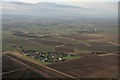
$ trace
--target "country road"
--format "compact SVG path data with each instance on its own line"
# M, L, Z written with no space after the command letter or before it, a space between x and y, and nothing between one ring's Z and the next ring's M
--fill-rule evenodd
M5 75L3 74L7 74L11 73L9 74L16 72L24 70L28 70L29 69L45 77L46 78L52 78L52 77L43 72L40 71L36 69L35 68L28 65L21 61L17 60L18 59L11 57L13 56L9 56L9 54L5 54L7 55L3 55L11 59L16 62L21 64L22 65L26 66L26 68L16 69L11 71L5 72L0 73L0 74Z
M39 72L40 71L50 76L50 77L57 78L75 78L72 76L59 71L46 66L41 64L36 64L36 63L32 61L28 61L27 59L23 59L22 56L21 57L19 53L10 53L10 52L7 54L6 55L11 57L14 58L14 59L19 61L29 66L30 68L31 66L34 70Z

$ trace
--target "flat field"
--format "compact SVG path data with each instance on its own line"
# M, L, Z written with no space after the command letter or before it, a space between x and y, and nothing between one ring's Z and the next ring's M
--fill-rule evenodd
M2 75L3 79L6 78L43 78L43 76L35 72L29 68L22 64L14 60L8 56L7 55L3 55L2 59L3 63L2 66L3 64L2 69Z
M4 31L3 34L3 51L6 50L18 50L18 48L17 47L23 47L25 49L38 50L36 51L47 52L58 51L58 53L60 49L61 51L61 47L62 48L64 52L68 52L64 49L72 50L73 53L75 49L75 53L88 53L88 52L90 53L94 51L99 51L103 52L101 51L108 52L115 52L119 51L117 49L119 45L118 43L117 36L116 34L111 34L105 33L107 34L99 33L89 34L85 33L81 34L77 33L78 34L60 34L56 35L56 33L51 34L47 34L48 37L43 36L43 35L47 35L45 34L47 33L42 34L42 37L34 35L35 36L26 36L12 35L17 33L13 31ZM31 33L27 34L24 34L24 32L19 32L23 35L28 35ZM41 34L39 33L34 33L37 34ZM14 46L18 46L16 47L12 47Z
M48 65L50 67L56 69L60 71L68 74L78 78L115 78L117 73L118 73L118 56L116 55L109 55L107 56L94 56L82 58L70 60L65 62L61 62Z

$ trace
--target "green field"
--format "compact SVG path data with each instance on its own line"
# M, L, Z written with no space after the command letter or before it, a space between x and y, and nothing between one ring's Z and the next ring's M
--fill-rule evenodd
M92 26L91 27L91 23L85 24L86 23L81 23L77 20L70 22L69 20L63 21L65 20L58 22L60 21L54 20L52 22L50 18L50 21L46 19L40 20L42 19L34 19L28 20L27 18L23 19L13 18L16 16L14 16L11 18L10 16L4 19L3 20L3 28L2 32L3 32L2 36L3 48L2 46L3 51L14 50L19 50L18 46L19 47L23 47L24 49L40 51L41 52L54 52L56 49L56 47L64 49L72 49L76 51L74 53L80 54L81 53L90 53L94 51L101 51L109 52L109 51L113 52L117 52L117 46L108 42L114 42L112 43L118 44L118 28L116 24L103 24L100 22L102 24L92 24ZM97 28L97 32L96 33L95 28ZM16 46L18 47L13 47Z
M24 37L21 37L13 36L11 32L3 32L3 39L2 37L3 43L3 50L17 50L19 49L11 46L15 46L22 47L25 49L36 50L43 52L46 51L46 52L50 51L54 51L54 47L50 46L47 46L39 43L35 43L31 41Z

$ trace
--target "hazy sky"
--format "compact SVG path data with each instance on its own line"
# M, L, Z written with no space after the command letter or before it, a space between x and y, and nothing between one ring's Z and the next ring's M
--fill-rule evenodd
M102 10L107 11L105 10L110 11L115 13L116 12L118 7L118 3L113 4L115 3L113 2L117 2L120 0L3 0L1 1L14 2L19 2L32 3L32 4L40 2L54 2L59 4L72 5L80 7L88 8L99 9L97 10ZM99 2L104 2L100 4L99 3ZM89 3L91 2L96 2L94 3ZM110 2L112 3L109 3Z
M87 14L93 15L93 13L94 13L99 16L98 14L104 15L107 16L114 16L116 17L118 13L118 3L116 3L120 0L3 0L1 1L14 2L19 2L32 3L32 4L40 2L53 2L57 4L70 5L72 5L85 8L88 9L86 13ZM12 10L14 13L14 11L16 12L23 11L24 14L24 11L27 12L27 10L26 7L22 6L18 6L13 4L8 3L11 5L9 6L10 5L6 6L4 6L0 5L2 6L1 9L4 8L6 10ZM27 7L27 8L31 8L32 7ZM81 13L81 11L78 12ZM94 3L91 3L92 2ZM49 9L48 10L49 12Z
M118 2L120 0L2 0L2 1L15 2L21 2L32 3L45 2Z

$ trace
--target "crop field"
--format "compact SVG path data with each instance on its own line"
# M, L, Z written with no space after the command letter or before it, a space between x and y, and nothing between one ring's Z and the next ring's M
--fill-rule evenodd
M24 68L25 66L18 63L13 60L5 55L2 56L3 60L2 58L3 62L3 66L2 69L3 67L2 71L4 72L7 72L13 70ZM14 61L14 65L10 63L13 63ZM5 60L5 64L4 62ZM5 66L6 65L8 66Z
M42 44L46 45L55 46L59 45L63 45L63 43L54 41L46 40L38 40L40 39L36 40L35 38L34 42L35 41Z
M100 51L107 51L105 52L110 51L118 52L116 51L118 51L118 47L116 45L110 44L106 42L100 42L102 43L98 42L90 42L89 44L92 46L89 48L94 49Z
M48 19L43 19L43 21L42 21L38 19L32 19L27 21L25 17L24 21L25 19L26 21L24 22L22 21L23 19L21 17L19 21L15 16L9 16L7 19L6 16L3 20L3 32L2 37L3 47L3 51L18 50L20 49L17 47L23 47L24 49L41 51L42 52L51 52L55 51L74 52L77 54L86 53L90 53L94 51L109 52L115 52L119 51L117 49L119 45L118 42L118 34L117 25L115 24L104 24L100 22L102 24L92 24L92 26L89 22L88 24L83 23L79 23L79 20L72 21L72 23L68 20L59 20L55 19L52 21ZM97 28L97 32L96 33L95 28Z
M78 19L74 21L75 20L68 21L70 20L60 20L54 19L56 20L51 21L51 19L46 19L40 20L42 19L31 18L29 21L28 19L23 17L18 20L19 18L16 18L16 16L13 16L12 19L10 15L9 17L3 19L2 42L2 50L5 51L21 51L21 48L26 50L34 50L32 51L47 53L51 52L59 53L63 54L62 53L75 55L79 55L78 57L66 57L66 62L68 58L69 58L70 62L72 59L82 58L83 56L81 55L88 55L94 53L92 52L111 53L118 53L118 46L119 48L118 39L118 34L117 25L112 24L104 24L100 22L102 24L92 24L91 26L91 23L80 23L80 21ZM36 59L37 61L35 62L40 62L40 61ZM23 19L26 20L25 22L24 23ZM43 62L39 63L41 64L45 63ZM97 31L94 30L97 28ZM53 64L55 63L50 63Z
M102 35L101 34L99 35L96 34L98 33L94 34L90 34L87 33L83 34L80 35L78 34L68 35L64 35L64 37L66 37L78 40L94 40L102 38Z
M0 74L3 75L3 78L52 78L50 77L57 78L112 78L116 78L120 76L120 73L118 73L119 64L118 63L118 59L120 51L118 49L120 45L118 38L119 37L118 26L119 28L118 21L118 2L109 2L111 3L105 2L99 3L95 2L81 3L76 3L67 1L66 3L60 1L56 2L56 1L50 2L38 1L32 2L34 1L25 1L21 0L13 1L9 0L5 1L2 0L1 3L4 3L3 7L1 8L3 11L1 18L2 18L2 26L1 24L2 30L2 47L1 54L3 54L3 67L2 65L3 73Z
M43 78L43 76L35 72L29 68L22 64L14 60L8 56L7 55L3 55L2 60L3 58L2 62L3 60L2 69L2 75L3 79L6 78Z
M62 35L51 34L51 36L50 37L40 38L36 40L46 40L44 41L49 40L53 42L58 42L62 44L64 44L73 43L77 41L71 40L66 38L61 36Z
M29 38L23 37L19 37L12 35L13 34L9 32L5 32L4 31L2 40L3 44L3 51L6 50L19 50L17 47L23 47L26 49L30 49L35 50L33 49L40 51L54 51L54 47L50 46L43 45L39 43L36 43L30 40L27 39ZM13 46L18 46L16 47Z
M107 56L91 56L77 59L71 60L65 62L61 62L48 65L49 67L59 70L63 72L71 75L78 78L115 78L117 73L118 73L118 56L116 55L109 55Z
M104 44L104 43L90 42L86 44L88 44L88 46L83 44L66 44L67 47L72 48L80 49L88 51L86 50L88 50L92 52L93 51L103 51L107 52L111 51L116 52L118 51L118 47L114 45L107 43Z
M74 49L73 48L61 47L55 47L55 51L60 52L71 53L75 53Z
M14 31L4 31L3 34L3 50L18 50L18 49L11 46L15 46L24 47L26 49L28 49L37 50L42 52L45 51L43 52L47 51L45 52L54 51L61 51L63 49L66 53L66 49L68 49L67 51L72 50L73 53L74 48L77 52L78 53L88 52L91 53L93 51L102 51L109 52L109 51L113 52L117 52L118 50L117 51L118 46L114 44L118 44L117 37L117 35L116 34L110 35L101 33L100 35L100 33L92 34L94 33L90 34L85 33L81 34L64 34L56 35L56 33L51 34L47 34L47 36L48 36L50 37L45 37L46 35L46 32L44 35L42 32L41 36L42 35L41 37L37 35L34 35L34 37L29 35L30 34L23 34L23 36L15 35L16 31L15 30L15 34ZM109 43L112 42L113 42L113 44ZM20 34L23 32L19 32ZM41 34L37 33L35 34L39 34L39 35ZM14 34L13 36L13 32Z

